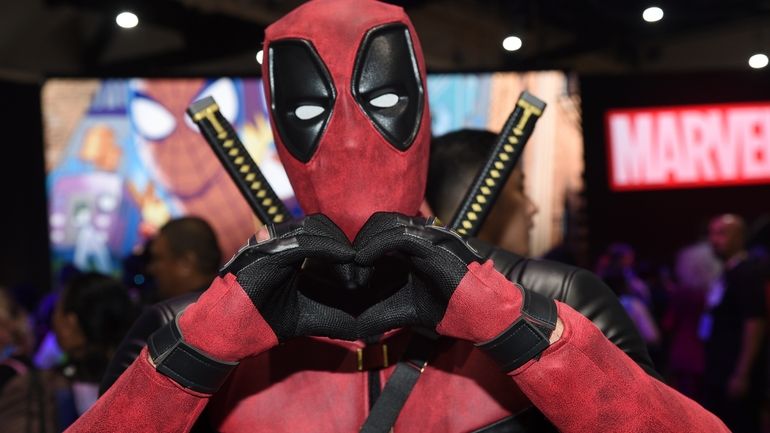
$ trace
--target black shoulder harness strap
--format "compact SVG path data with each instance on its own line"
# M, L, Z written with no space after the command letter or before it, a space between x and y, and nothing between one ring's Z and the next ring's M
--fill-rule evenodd
M433 353L438 339L437 335L415 330L411 338L404 354L396 366L393 373L388 380L381 394L372 408L368 416L359 433L388 433L395 423L405 403Z

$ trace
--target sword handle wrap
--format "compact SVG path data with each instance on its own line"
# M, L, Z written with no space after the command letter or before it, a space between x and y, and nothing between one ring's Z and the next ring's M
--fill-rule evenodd
M218 106L213 98L209 96L193 103L187 110L188 115L199 127L204 137L258 218L265 224L286 222L293 218L282 201L271 187L259 168L250 155L229 122L221 113Z
M500 134L487 161L473 183L448 227L465 237L471 237L476 235L513 170L521 155L524 146L531 135L536 122L542 114L546 106L544 102L525 91L520 96L512 113L506 122Z

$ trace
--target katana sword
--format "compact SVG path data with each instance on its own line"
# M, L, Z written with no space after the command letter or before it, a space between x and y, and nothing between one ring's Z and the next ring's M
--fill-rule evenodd
M224 167L255 214L264 224L285 222L293 218L285 205L272 188L240 140L234 129L227 119L222 115L214 99L210 96L195 102L188 107L187 113L190 117L199 127L204 137Z
M524 90L520 96L513 111L501 131L485 165L475 179L448 227L464 237L471 237L477 235L480 228L518 161L538 119L539 120L547 104Z

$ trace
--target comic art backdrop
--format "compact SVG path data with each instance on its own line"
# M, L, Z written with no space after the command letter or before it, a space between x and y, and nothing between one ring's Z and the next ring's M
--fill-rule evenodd
M169 218L184 215L198 215L211 223L218 235L224 257L230 257L259 224L195 126L183 113L190 103L205 96L214 96L225 117L232 123L247 148L278 194L296 215L302 214L274 149L261 82L257 79L218 78L214 79L167 79L49 80L43 90L50 238L55 269L66 263L73 263L79 268L118 274L122 258L140 249ZM512 108L519 91L527 89L558 107L550 110L554 119L562 119L558 112L561 98L568 96L566 78L562 73L545 72L524 74L436 75L429 77L428 88L432 111L433 131L436 135L465 127L499 129Z

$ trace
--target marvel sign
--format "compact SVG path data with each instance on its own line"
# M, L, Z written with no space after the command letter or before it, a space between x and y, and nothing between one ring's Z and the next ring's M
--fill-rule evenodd
M770 182L770 102L746 104L729 104L611 110L606 113L606 126L611 188L618 191L628 190L749 184Z

